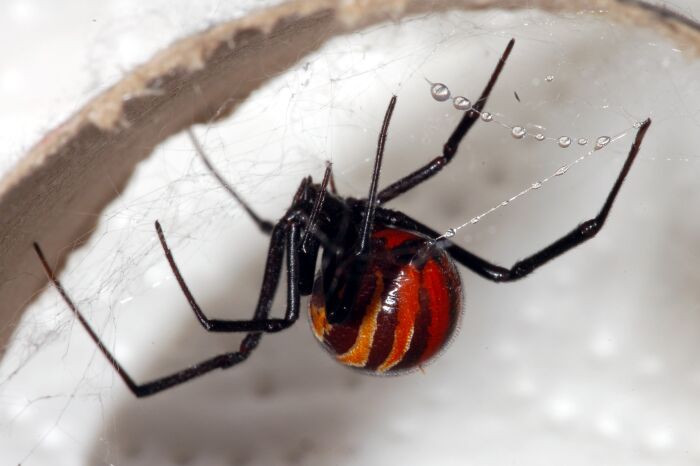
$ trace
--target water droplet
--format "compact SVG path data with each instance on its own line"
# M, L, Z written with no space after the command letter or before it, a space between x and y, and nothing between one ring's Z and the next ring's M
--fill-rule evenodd
M545 140L545 135L541 133L537 133L534 137L537 141L541 141Z
M440 83L433 83L431 87L431 94L434 99L441 102L445 101L450 98L450 91L448 87L444 84Z
M566 148L570 146L571 144L571 138L567 136L563 136L558 139L558 145L563 148Z
M486 122L489 122L493 120L493 115L488 112L482 112L481 115L481 119Z
M457 231L453 228L450 228L445 232L443 236L446 238L451 238L455 236L456 232Z
M588 142L589 141L585 138L579 138L577 141L578 144L582 146L585 146Z
M542 187L542 183L540 182L536 182L531 185L532 190L533 189L538 189Z
M513 126L511 133L514 138L518 139L522 139L526 134L527 133L526 129L520 126L515 126L514 128Z
M569 167L567 166L562 166L555 172L555 176L560 176L566 173Z
M470 109L471 107L471 101L465 97L461 96L454 97L453 104L453 105L457 110L461 110L465 111Z
M601 149L611 142L611 138L608 136L601 136L596 140L595 149L596 150L597 150Z
M554 75L548 75L545 77L545 81L548 82L552 82L554 79Z

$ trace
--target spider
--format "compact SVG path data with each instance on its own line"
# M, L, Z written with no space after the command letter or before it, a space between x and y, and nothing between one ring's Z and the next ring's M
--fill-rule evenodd
M480 97L459 123L443 147L442 153L427 164L383 189L378 189L380 172L389 123L396 103L396 96L392 97L385 114L378 142L368 197L363 199L339 196L328 164L321 184L314 184L310 176L303 179L286 213L276 223L261 219L211 165L194 135L190 133L195 149L213 175L241 206L260 230L271 237L258 303L251 320L221 320L208 318L196 302L176 264L159 222L155 221L155 228L166 258L179 285L200 324L209 332L241 332L246 334L238 350L213 357L170 375L145 383L136 383L98 337L57 279L38 244L34 247L48 277L67 305L120 377L136 397L145 397L166 390L217 369L226 369L245 361L257 347L263 334L282 331L295 323L299 316L300 296L311 295L309 309L312 331L325 349L340 363L372 374L400 374L421 366L438 355L451 338L461 314L462 302L461 281L454 260L487 280L506 283L523 278L539 267L593 237L599 232L634 161L650 123L649 118L640 126L625 162L599 213L541 250L507 268L496 265L469 252L406 214L385 208L385 204L436 175L455 157L460 142L478 119L514 45L512 39L506 47ZM271 307L285 259L287 274L287 304L284 318L270 318ZM322 249L320 272L315 273L317 258Z

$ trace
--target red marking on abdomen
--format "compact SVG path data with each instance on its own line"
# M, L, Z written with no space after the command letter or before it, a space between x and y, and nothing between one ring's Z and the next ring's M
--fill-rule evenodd
M423 362L429 359L444 346L448 333L453 325L454 318L451 314L451 303L444 272L434 260L430 260L425 265L423 269L423 279L422 288L429 298L429 307L431 318L430 324L428 330L428 342L419 362Z
M392 249L397 247L404 243L404 242L417 239L415 234L407 231L387 228L373 232L373 237L383 240L387 249Z
M428 239L416 233L388 228L381 228L373 234L372 248L369 255L370 261L353 302L351 312L343 322L333 324L327 323L322 275L315 280L310 309L314 332L323 345L340 363L375 374L397 374L416 368L434 358L447 343L456 327L461 307L461 287L459 274L445 251L437 247L425 247Z

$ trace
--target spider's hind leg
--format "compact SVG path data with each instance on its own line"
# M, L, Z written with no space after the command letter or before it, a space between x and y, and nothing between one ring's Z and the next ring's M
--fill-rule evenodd
M263 233L270 234L274 226L273 222L263 219L253 210L223 177L216 169L206 155L198 139L192 130L188 128L187 133L197 153L206 167L223 188L229 193L244 210Z
M60 294L64 301L101 352L133 394L137 397L145 397L173 387L192 379L198 377L218 368L227 368L243 362L257 345L261 334L250 334L246 336L241 345L239 351L226 353L206 360L170 375L142 384L137 384L100 339L79 310L55 275L38 244L34 242L34 249L40 260L48 278Z
M298 273L299 225L293 221L282 221L273 228L269 253L258 303L252 320L230 321L210 320L203 314L186 285L174 261L165 241L160 225L156 223L158 233L173 271L193 310L204 327L211 331L236 332L247 332L238 351L221 354L164 377L142 384L137 384L100 339L79 310L55 275L38 244L34 242L34 248L50 281L59 292L64 301L110 364L134 395L138 397L148 396L170 388L203 375L215 369L229 368L246 360L258 345L263 332L272 332L285 329L296 321L299 313L299 304ZM287 311L284 319L268 319L280 275L284 249L287 249L288 275Z
M183 293L200 323L207 331L232 333L239 332L276 332L286 329L296 321L299 315L299 253L300 227L298 220L287 220L283 219L272 228L270 244L258 303L252 320L230 320L210 319L204 314L187 285L175 261L159 222L154 223L163 249L172 271ZM281 319L270 319L269 314L279 280L285 249L287 258L287 306L285 317Z

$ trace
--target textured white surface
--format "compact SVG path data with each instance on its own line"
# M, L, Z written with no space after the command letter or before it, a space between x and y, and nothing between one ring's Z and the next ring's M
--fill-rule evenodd
M337 40L267 86L228 121L198 131L222 172L268 217L280 215L302 175L320 177L326 158L334 160L340 191L357 196L365 193L381 117L390 94L399 95L382 179L385 184L436 154L460 115L447 104L431 100L425 78L446 83L455 94L477 95L509 37L519 41L488 106L501 122L544 126L547 136L595 137L628 129L631 133L542 188L459 233L457 242L504 265L533 252L597 212L630 145L632 122L650 115L654 120L647 142L601 235L517 284L495 285L463 272L467 305L460 333L444 356L423 373L397 378L369 378L337 366L317 346L304 321L283 334L268 336L246 365L208 376L149 399L136 400L122 385L52 291L45 293L27 316L8 357L0 367L0 464L50 465L213 465L536 464L685 465L700 462L700 390L697 216L700 193L697 124L699 64L686 62L675 46L648 32L627 30L587 16L553 17L537 13L488 13L420 17ZM141 166L133 183L103 217L100 232L67 265L63 281L135 378L146 381L237 346L238 337L206 334L195 322L157 247L151 221L159 217L190 285L212 317L247 317L256 299L266 243L200 166L186 140L174 137ZM0 164L7 167L37 138L128 69L177 37L245 10L218 2L150 2L147 11L137 2L21 1L0 4L0 37L6 45L0 70ZM584 152L574 145L563 150L554 143L512 139L507 129L493 123L477 125L464 142L458 159L443 175L393 205L442 230L463 222L551 173Z

